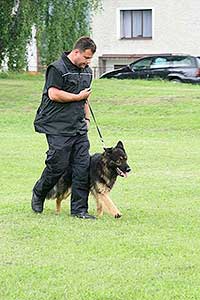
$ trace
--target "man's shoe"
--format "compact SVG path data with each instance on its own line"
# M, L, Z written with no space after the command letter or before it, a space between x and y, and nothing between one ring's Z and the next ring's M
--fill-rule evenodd
M83 219L91 219L95 220L97 218L94 216L90 215L86 212L81 212L83 213L72 214L73 217L75 217Z
M42 199L36 195L37 194L33 191L31 206L32 206L32 210L37 213L42 213L44 204L44 199Z

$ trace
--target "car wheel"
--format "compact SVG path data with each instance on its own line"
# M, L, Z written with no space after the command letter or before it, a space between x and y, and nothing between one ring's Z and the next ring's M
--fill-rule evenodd
M173 78L169 80L172 82L175 83L182 83L181 79L177 78Z

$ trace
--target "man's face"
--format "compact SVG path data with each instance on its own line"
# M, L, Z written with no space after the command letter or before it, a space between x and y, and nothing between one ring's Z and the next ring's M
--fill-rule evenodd
M91 60L93 56L93 54L91 50L92 49L86 49L85 51L81 51L78 49L76 49L75 52L75 60L74 60L76 65L80 68L85 68L89 63L90 65Z

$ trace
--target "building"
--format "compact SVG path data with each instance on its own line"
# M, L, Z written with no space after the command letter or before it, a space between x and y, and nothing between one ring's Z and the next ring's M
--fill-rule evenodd
M199 41L200 23L199 13L200 9L200 0L181 0L177 1L173 0L164 1L160 0L102 0L103 9L99 11L93 16L92 25L92 37L97 45L97 51L93 60L92 65L96 76L108 71L125 65L140 57L151 54L168 53L182 53L196 55L200 56L200 45Z

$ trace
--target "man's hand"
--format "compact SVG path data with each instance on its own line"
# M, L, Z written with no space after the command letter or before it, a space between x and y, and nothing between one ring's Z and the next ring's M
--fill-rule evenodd
M80 99L77 101L84 100L85 98L85 100L89 98L87 97L89 97L91 93L91 89L89 88L85 88L87 89L82 90L78 95Z

